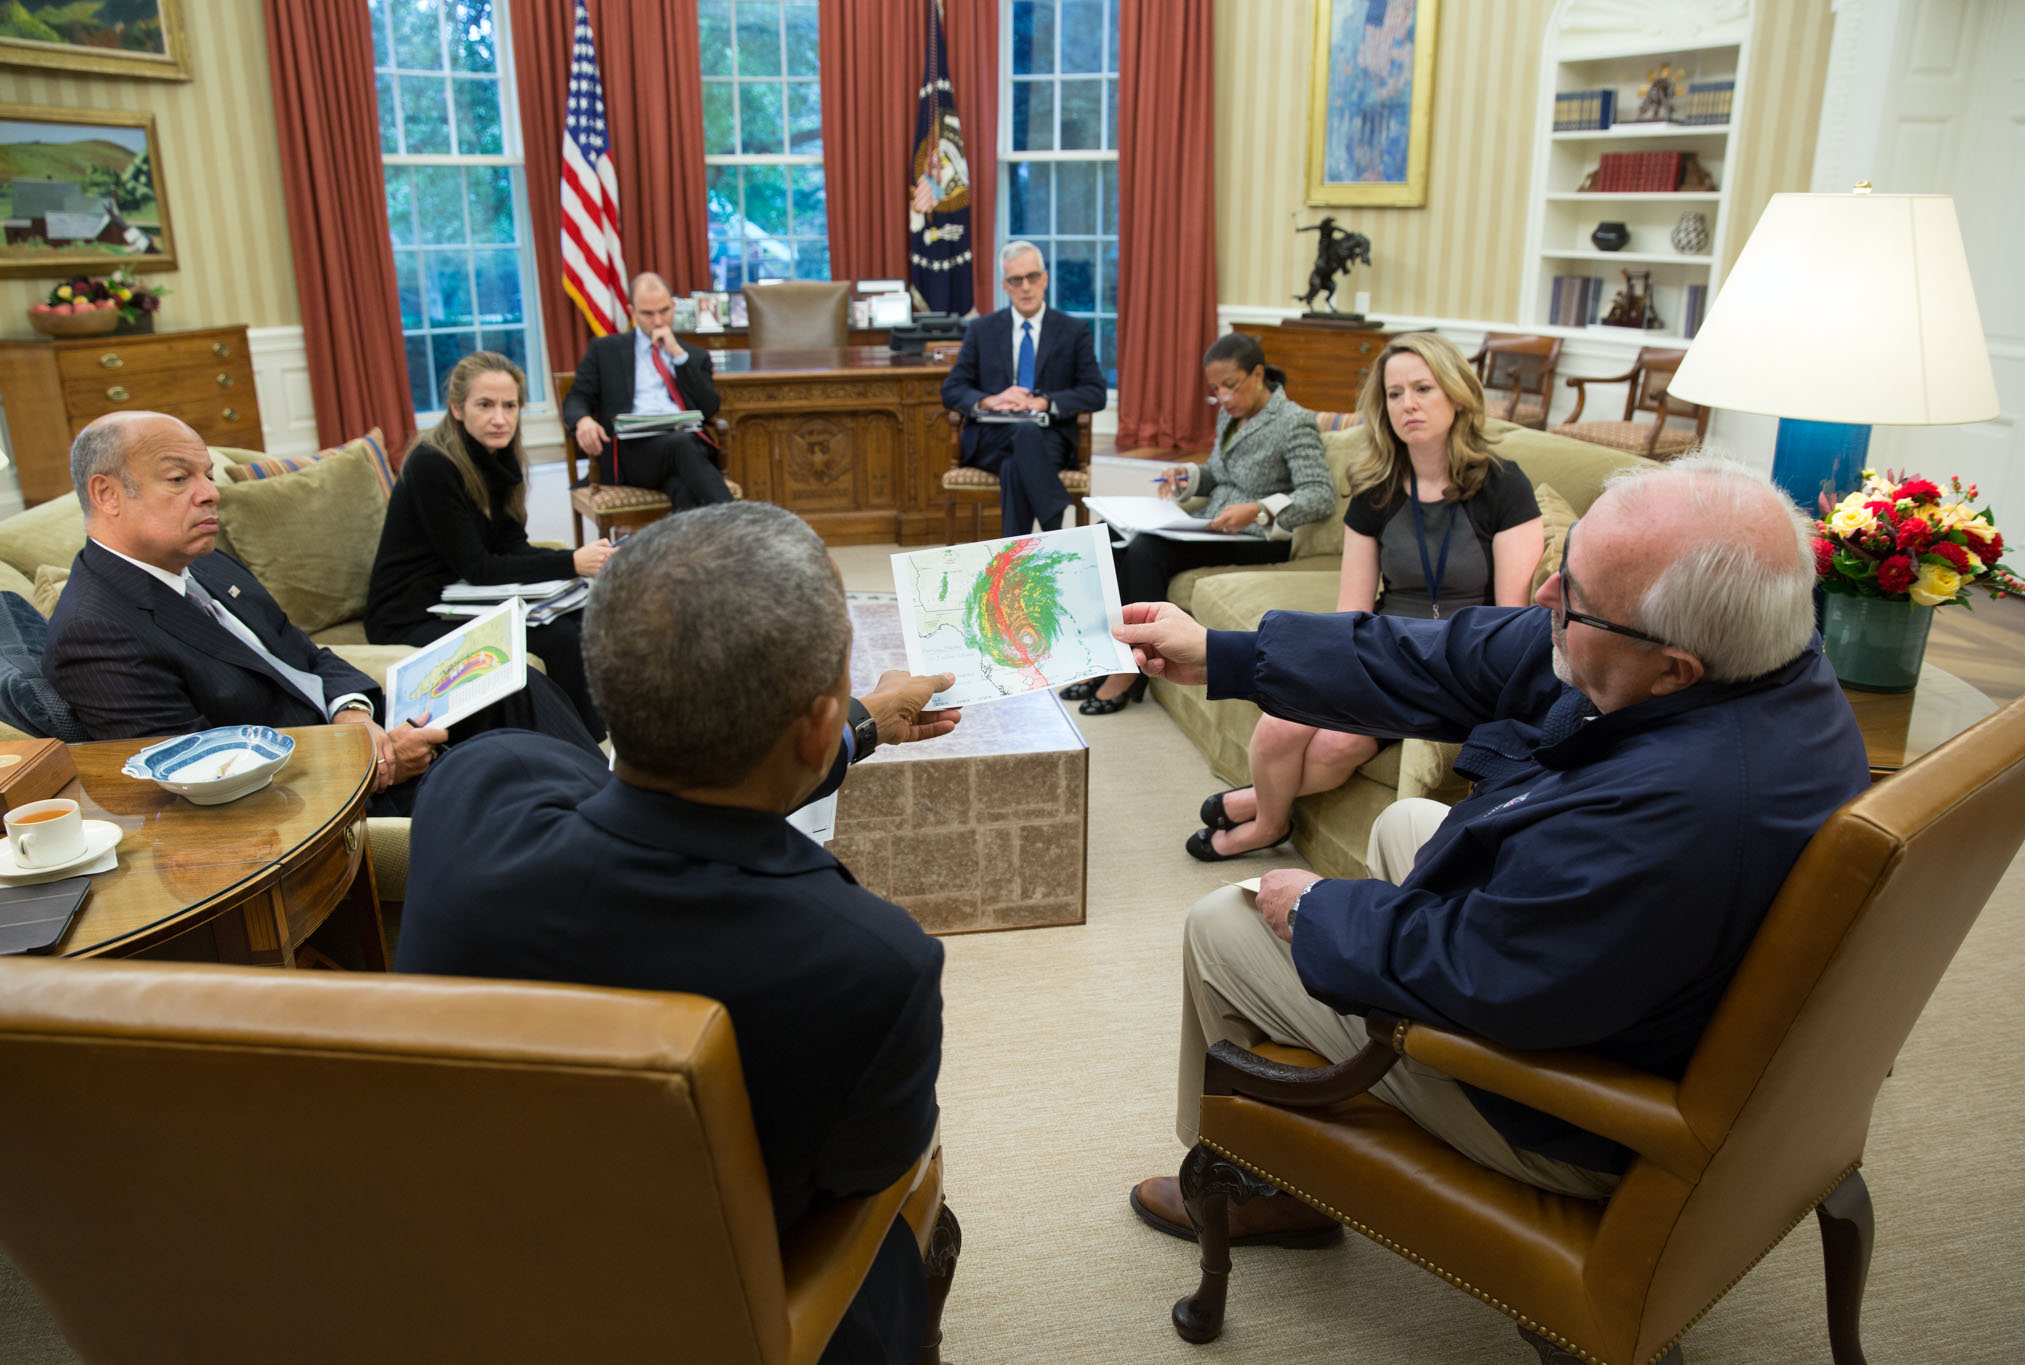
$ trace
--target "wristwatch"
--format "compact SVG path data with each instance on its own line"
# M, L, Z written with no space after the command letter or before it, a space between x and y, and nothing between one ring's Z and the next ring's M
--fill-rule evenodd
M861 701L854 697L850 699L849 724L853 742L852 762L860 761L874 751L880 743L877 722Z
M1275 518L1270 510L1261 505L1255 516L1255 524L1262 528L1270 530L1274 523Z
M1286 920L1289 938L1293 935L1297 918L1302 902L1307 894L1316 886L1320 884L1320 879L1310 883L1299 892L1288 910Z
M360 710L366 712L370 718L374 710L373 704L362 698L352 698L337 707L332 716L351 710Z

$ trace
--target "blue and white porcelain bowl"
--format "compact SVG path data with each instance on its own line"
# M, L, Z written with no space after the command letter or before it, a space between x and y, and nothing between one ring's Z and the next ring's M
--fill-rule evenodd
M215 805L235 800L267 786L291 758L295 744L292 738L266 726L242 725L221 727L161 742L132 755L121 768L125 776L151 781L197 805Z

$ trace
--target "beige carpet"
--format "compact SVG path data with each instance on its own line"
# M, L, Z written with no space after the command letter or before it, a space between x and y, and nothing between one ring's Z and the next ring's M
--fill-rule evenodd
M1324 1252L1238 1251L1226 1335L1207 1349L1181 1344L1166 1320L1171 1300L1194 1285L1194 1248L1141 1227L1124 1201L1135 1179L1175 1169L1182 1152L1172 1136L1179 921L1190 901L1218 885L1295 859L1198 865L1180 850L1201 797L1214 788L1206 766L1153 703L1081 722L1092 746L1090 917L1084 926L946 938L946 1050L941 1088L950 1198L965 1227L965 1245L945 1328L951 1362L1357 1361L1401 1365L1532 1361L1505 1317L1358 1236ZM2014 1361L2025 1338L2024 1170L2018 1160L2025 1088L2025 859L2011 870L1931 1004L1879 1098L1866 1172L1877 1207L1878 1239L1864 1317L1871 1360L1943 1359L1952 1362ZM1827 1360L1818 1237L1810 1219L1707 1316L1685 1342L1690 1361L1765 1364ZM50 1365L72 1360L12 1269L0 1263L0 1363ZM883 546L840 553L852 589L890 590Z

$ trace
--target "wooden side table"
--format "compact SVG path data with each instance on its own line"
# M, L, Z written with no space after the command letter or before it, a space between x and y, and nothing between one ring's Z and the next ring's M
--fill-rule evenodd
M1286 390L1289 398L1312 411L1355 412L1361 391L1375 361L1388 342L1388 334L1378 329L1362 329L1337 323L1290 319L1278 324L1239 322L1232 329L1253 336L1260 344L1267 363L1281 369L1287 375Z
M270 786L231 803L205 808L119 771L126 758L157 740L124 740L71 746L79 778L59 794L77 800L85 818L111 821L123 829L116 870L94 876L91 894L57 951L64 957L154 957L288 967L329 964L384 972L387 954L366 838L366 803L371 791L372 751L364 726L332 725L284 730L296 740L295 754Z
M1873 781L1883 779L1997 710L1996 703L1972 685L1934 665L1923 664L1917 685L1912 692L1891 694L1844 689L1864 738Z

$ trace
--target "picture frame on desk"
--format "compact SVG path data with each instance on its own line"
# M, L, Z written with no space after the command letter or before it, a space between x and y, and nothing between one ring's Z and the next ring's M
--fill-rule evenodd
M1316 0L1309 117L1307 202L1312 205L1418 207L1427 201L1435 46L1439 0L1398 0L1380 8L1376 23L1368 0ZM1395 31L1396 15L1407 14L1403 31Z
M0 277L61 277L76 273L101 275L121 266L138 271L175 269L177 260L153 114L0 104L0 222Z
M120 7L134 16L114 25L79 16L80 11L98 7L77 5L76 0L15 0L0 8L0 64L52 69L64 72L186 81L192 76L180 0L128 0Z

